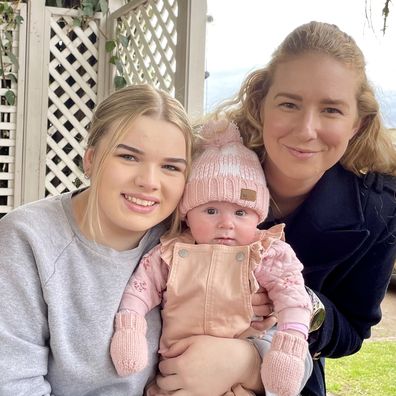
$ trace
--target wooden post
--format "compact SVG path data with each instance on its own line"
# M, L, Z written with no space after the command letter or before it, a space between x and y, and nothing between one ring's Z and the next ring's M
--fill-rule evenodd
M45 185L45 170L46 124L46 112L47 104L45 101L47 96L42 93L47 93L48 81L44 81L44 76L48 76L48 59L44 59L44 41L46 25L45 16L45 0L37 0L28 2L27 22L27 37L26 76L25 114L23 152L22 180L21 203L25 203L31 201L44 197Z
M23 182L22 177L23 171L24 157L23 152L25 116L25 102L26 68L26 36L27 4L20 4L19 7L21 16L23 17L24 21L19 27L18 40L18 60L19 64L18 75L17 90L16 113L15 151L14 176L14 185L13 208L19 206L22 202L22 192Z
M178 2L178 18L177 22L176 77L175 83L176 89L176 98L181 101L189 114L193 119L202 116L203 112L204 98L205 58L206 18L207 9L206 0L186 0Z
M104 64L103 71L104 75L103 84L103 90L100 92L106 97L111 94L114 89L113 85L114 67L109 64L110 55L103 50L101 59ZM125 5L125 1L121 0L108 0L109 12L108 16L120 10ZM106 21L103 22L102 25L105 29L106 35L108 40L112 39L113 37L115 27L113 23L111 18L106 18Z

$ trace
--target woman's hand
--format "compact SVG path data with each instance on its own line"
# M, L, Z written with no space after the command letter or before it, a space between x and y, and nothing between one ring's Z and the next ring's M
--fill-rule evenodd
M268 296L267 292L261 287L252 297L252 305L253 311L256 317L261 317L261 320L252 320L251 327L262 332L269 329L274 326L277 322L277 318L273 313L273 305L271 301Z
M230 339L202 335L189 337L178 342L161 355L166 359L159 362L159 369L162 375L157 377L157 385L163 390L168 391L177 396L195 396L222 395L230 389L235 384L241 383L247 389L255 391L262 391L260 372L261 359L255 347L249 341L238 339Z

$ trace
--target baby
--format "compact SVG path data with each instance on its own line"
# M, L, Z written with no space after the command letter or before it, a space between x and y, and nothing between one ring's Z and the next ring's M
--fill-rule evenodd
M141 370L147 365L146 313L162 302L163 327L160 342L160 352L167 349L178 340L189 336L203 334L221 337L246 337L253 334L250 324L253 316L251 297L262 286L267 292L273 304L278 323L269 351L264 355L261 372L263 383L267 392L272 392L280 396L296 396L301 388L305 369L304 362L308 352L307 338L312 308L301 272L303 267L292 249L283 239L283 224L261 231L256 228L268 215L270 196L260 162L255 153L244 146L236 125L223 120L210 122L204 125L201 132L202 140L199 145L179 208L188 228L179 235L162 237L160 244L144 256L138 268L128 283L115 319L115 332L111 345L111 355L118 374L124 376Z

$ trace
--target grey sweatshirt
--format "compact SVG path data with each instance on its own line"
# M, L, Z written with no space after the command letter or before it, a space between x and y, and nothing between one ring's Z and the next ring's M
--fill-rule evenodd
M137 374L123 378L117 376L109 355L109 345L113 330L113 321L126 285L141 256L156 244L164 230L162 225L154 228L143 237L138 247L129 251L119 252L88 240L80 233L71 213L71 193L42 200L21 207L0 219L0 396L42 395L69 396L133 396L142 395L148 379L154 375L160 329L160 317L158 308L147 314L150 363L146 369Z

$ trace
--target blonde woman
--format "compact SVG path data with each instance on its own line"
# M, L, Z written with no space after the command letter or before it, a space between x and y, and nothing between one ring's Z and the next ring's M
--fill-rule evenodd
M297 28L289 34L276 50L267 66L251 73L244 82L237 97L218 109L216 117L225 117L237 124L243 136L245 144L260 156L272 199L269 217L260 227L267 228L277 223L285 223L286 238L303 264L305 282L312 290L315 304L323 304L327 313L321 328L320 321L313 322L309 339L311 353L314 357L314 372L300 395L322 396L326 394L324 372L325 357L336 358L358 352L364 339L370 338L370 328L381 320L380 304L385 294L395 259L396 249L396 153L388 133L382 123L378 103L366 76L364 56L352 38L334 25L318 22L310 22Z
M98 107L93 118L84 159L85 176L91 180L90 187L28 204L14 210L0 221L0 357L0 395L96 395L142 395L147 382L156 372L158 342L161 326L159 311L155 309L147 317L148 328L149 362L147 368L140 373L127 378L118 377L110 360L109 349L113 328L113 320L126 285L141 256L158 243L160 236L167 230L178 226L179 222L175 210L182 195L190 165L192 133L185 111L179 103L167 94L146 85L137 85L115 92ZM236 383L241 376L250 380L253 367L259 379L258 353L249 343L223 344L220 339L210 352L221 356L213 363L227 370L229 353L242 354L241 365L234 370ZM181 379L191 377L190 372L182 367L177 372ZM223 381L221 376L214 379L209 375L202 378L211 386L214 381ZM204 354L196 350L194 361ZM196 394L191 385L187 390L191 394Z

